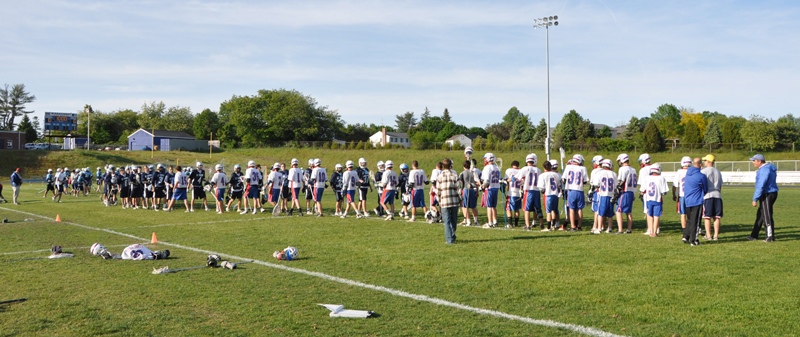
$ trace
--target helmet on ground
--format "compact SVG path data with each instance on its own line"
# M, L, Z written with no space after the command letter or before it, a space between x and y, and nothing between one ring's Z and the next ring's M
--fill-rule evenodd
M297 248L293 247L287 247L284 251L288 252L287 253L287 257L290 257L290 260L293 260L298 258L299 256L299 252Z
M578 165L582 165L585 161L584 157L583 156L579 154L575 154L573 157L573 161Z
M291 161L291 165L299 165L299 160L295 158L294 157Z
M629 157L627 154L623 153L624 154L620 154L617 158L617 160L620 164L623 163L629 162Z
M215 166L215 170L217 171L221 171L223 170L223 166L220 164L216 164Z
M345 164L346 167L348 168L352 168L354 165L353 161L348 160Z
M367 164L367 162L365 158L359 158L359 160L358 161L360 166L366 166Z
M379 169L383 166L385 165L383 161L378 161L377 166Z
M221 261L221 260L220 256L216 254L211 254L213 255L208 255L207 260L207 266L210 267L216 267Z
M406 170L408 169L408 165L406 163L402 163L400 166L401 171L402 170Z
M526 164L527 162L531 162L535 165L537 164L538 158L536 154L532 153L526 156Z
M393 167L393 161L390 160L385 163L385 164L387 168L389 168Z
M235 171L237 169L241 169L241 166L239 164L235 164L234 167Z
M90 248L91 255L92 254L98 256L100 256L100 253L106 249L103 245L98 243L94 243Z
M251 160L252 161L248 161L248 167L255 167L256 163L255 162Z
M650 163L651 159L650 155L646 153L639 155L638 161L643 163L645 164Z
M335 166L335 169L338 169L344 167L339 163L338 162Z
M557 160L553 159L552 159L548 162L550 162L552 168L558 168L559 166L559 162Z
M609 159L605 159L601 161L601 165L603 168L607 168L612 169L613 167L613 162Z
M317 159L314 159L314 164L315 168L316 166L320 166L321 164L321 160L319 158L315 158Z

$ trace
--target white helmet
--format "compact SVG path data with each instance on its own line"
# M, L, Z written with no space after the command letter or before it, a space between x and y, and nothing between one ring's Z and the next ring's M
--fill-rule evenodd
M601 163L604 159L604 157L600 155L593 156L592 163L598 164L596 165L601 165Z
M364 167L367 165L367 162L365 158L359 158L358 163L359 161L359 166Z
M97 167L98 172L100 170L102 169L99 167Z
M132 170L138 170L138 166L137 165L133 165L132 168Z
M573 157L573 161L577 163L578 165L582 165L585 161L585 160L583 156L579 154L575 154Z
M108 170L113 171L114 171L115 167L114 165L109 165L108 168ZM68 168L65 168L65 171L68 171Z
M650 155L646 153L639 155L638 161L643 163L645 164L650 163L651 159Z
M393 161L390 160L385 163L385 164L387 168L392 168L393 166Z
M273 168L274 169L280 169L280 163L276 163L278 162L274 163Z
M624 154L620 154L617 158L617 160L620 164L622 163L629 162L629 157L627 154L623 153Z
M314 166L317 167L321 165L321 160L319 158L315 158L317 159L314 159Z
M48 169L47 171L48 173L52 173L54 171L52 169Z
M474 152L472 147L466 147L464 151L465 157L470 158Z
M159 169L164 168L164 165L160 164L158 164L157 167ZM201 166L202 166L202 164L198 164Z
M315 165L314 164L314 159L309 159L308 161L308 165L311 166Z
M201 162L197 162L196 164L196 168L197 166L198 168L203 166L203 163Z
M559 162L557 160L553 159L552 159L548 162L550 162L552 168L558 168L559 166Z
M385 165L383 161L378 161L377 166L379 169L383 166Z
M294 157L291 161L291 165L299 165L299 160L295 158Z
M601 161L601 165L604 169L605 168L613 169L613 162L609 159L605 159Z
M94 243L90 248L91 255L92 254L98 256L100 256L100 253L107 249L103 246L104 245L98 243Z
M490 153L486 153L483 158L485 164L490 162L494 162L495 161L495 157L494 154Z
M220 164L216 164L215 166L215 170L217 171L221 171L223 170L223 166Z
M650 166L650 173L661 173L661 168L660 164L657 163Z
M252 161L248 161L248 167L255 167L256 163L255 162L251 160Z
M690 157L686 156L683 156L681 160L681 167L687 167L691 165L692 164L692 160Z
M234 170L239 169L241 169L241 166L239 164L235 164L234 166Z
M353 161L348 160L345 164L346 167L349 168L353 168L354 166L354 165Z
M536 154L532 153L526 156L526 163L531 162L534 164L532 165L536 165L538 161L538 158Z
M335 166L335 170L336 169L342 168L342 165L339 163L338 162Z

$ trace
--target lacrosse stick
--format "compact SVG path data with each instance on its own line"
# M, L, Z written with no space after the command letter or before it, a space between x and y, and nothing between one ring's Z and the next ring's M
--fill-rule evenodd
M274 216L276 216L280 215L281 211L281 207L280 202L273 207L272 214Z
M4 301L0 301L0 304L6 304L18 302L22 302L27 301L27 298L22 298L18 299Z
M508 218L506 208L507 203L506 198L505 190L504 188L505 184L501 184L500 189L502 196L503 205L504 219L505 225L507 229L508 223ZM501 177L502 175L502 168L503 162L502 158L496 158L495 163L500 171Z
M568 199L568 191L570 191L566 188L562 187L563 192L564 204L564 218L565 222L564 223L565 225L570 223L569 216L570 216L568 206L567 207ZM566 167L564 165L564 160L566 157L565 149L563 147L559 148L560 156L560 162L562 170L562 177L563 175Z
M30 261L28 260L51 259L65 258L74 257L74 255L73 254L65 253L60 253L58 254L53 254L49 256L32 258L9 260L6 262Z
M170 270L168 266L161 268L157 269L153 268L152 274L160 274L175 273L181 271L196 269L206 268L209 266L203 265L205 266L192 267L177 269L171 269Z

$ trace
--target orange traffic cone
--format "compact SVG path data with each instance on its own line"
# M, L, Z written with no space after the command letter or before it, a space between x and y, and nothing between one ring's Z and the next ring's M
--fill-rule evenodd
M57 222L61 222L60 217L60 216L58 213L55 221Z
M153 244L158 243L157 239L156 234L154 231L152 235L151 244Z

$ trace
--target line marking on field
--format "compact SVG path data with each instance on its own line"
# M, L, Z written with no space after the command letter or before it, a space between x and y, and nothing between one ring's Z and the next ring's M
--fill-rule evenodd
M159 244L206 254L215 254L232 259L243 260L251 260L256 264L268 267L307 275L345 284L387 293L397 296L472 312L479 314L493 316L541 326L565 329L589 336L608 337L618 337L622 336L594 328L548 320L534 319L527 317L510 314L498 311L479 308L424 295L415 294L382 286L374 285L321 273L243 257L186 246L162 241ZM127 237L140 241L146 241L148 239L108 229L97 228L70 222L62 221L61 224L70 225L90 230L94 230ZM29 215L53 221L54 219L37 214L1 207L0 209Z
M223 223L234 222L251 221L268 219L275 218L280 218L278 217L260 217L258 218L247 218L227 220L212 221L191 223L176 223L172 224L152 225L143 226L121 227L115 227L116 229L135 228L149 228L154 227L177 226L185 226L206 224Z
M0 255L26 254L26 253L49 252L52 250L48 249L43 249L43 250L21 251L16 252L12 252L0 253ZM78 247L62 248L63 251L70 250L85 249L89 249L92 247L88 246L90 247ZM130 245L131 244L122 244L120 245L108 245L104 247L126 247ZM149 244L149 242L143 242L139 244L145 245L143 244Z

